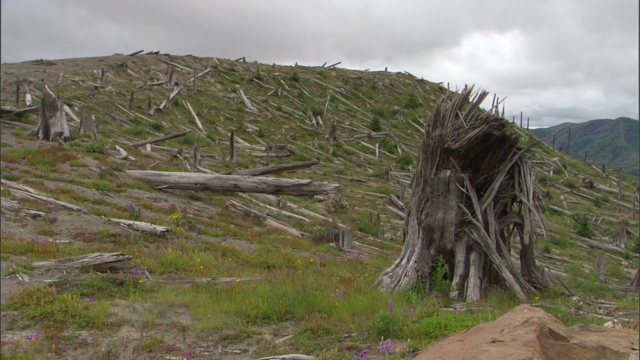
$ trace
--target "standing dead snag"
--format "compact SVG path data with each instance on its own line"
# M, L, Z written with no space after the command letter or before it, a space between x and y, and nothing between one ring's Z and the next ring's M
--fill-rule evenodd
M507 129L507 122L492 113L477 110L487 95L484 91L477 94L470 103L473 88L466 88L452 100L442 99L425 127L419 161L412 185L412 196L404 229L405 243L402 253L392 266L382 273L377 283L382 289L391 291L412 286L418 283L429 292L433 282L432 273L436 258L441 256L447 266L447 280L452 281L451 297L466 300L478 300L486 285L493 284L512 289L522 302L527 299L526 292L547 286L546 276L534 259L536 226L541 225L540 201L530 164L525 156L528 149L518 148L518 136ZM511 239L520 239L520 271L511 260Z
M71 140L70 132L62 102L58 98L45 84L45 88L40 108L39 123L37 127L31 132L37 136L39 140L43 140L54 141L59 139L63 141Z

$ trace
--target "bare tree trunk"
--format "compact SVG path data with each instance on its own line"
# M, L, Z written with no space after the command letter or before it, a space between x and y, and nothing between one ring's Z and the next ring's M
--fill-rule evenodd
M63 104L51 90L45 85L45 89L40 107L40 120L38 126L31 132L34 134L41 140L55 141L59 139L63 141L67 141L71 139L70 131L63 108Z
M492 284L512 289L521 301L527 301L526 291L534 292L548 284L545 275L534 259L536 226L541 225L540 202L530 164L524 156L528 149L518 149L518 136L508 130L504 121L490 112L481 113L477 110L488 93L477 93L471 103L472 88L466 88L452 100L442 99L424 129L424 136L418 165L412 184L412 196L404 229L405 242L402 253L393 265L381 274L377 282L382 289L390 291L419 285L427 291L431 291L435 282L449 281L451 285L451 296L465 300L478 300L487 285ZM511 259L511 242L514 237L520 240L520 272ZM446 264L446 279L434 279L434 266L438 257Z

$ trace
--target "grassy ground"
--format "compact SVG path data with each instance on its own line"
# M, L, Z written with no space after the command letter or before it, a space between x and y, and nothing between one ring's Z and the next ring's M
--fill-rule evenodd
M299 352L322 358L344 359L358 357L404 359L440 338L496 318L519 304L513 295L499 289L487 289L483 301L460 304L448 298L447 273L442 271L437 293L426 294L418 288L391 294L380 292L374 284L379 274L393 263L402 246L402 222L386 208L386 199L368 194L409 196L408 187L420 141L419 128L446 88L405 74L300 67L295 68L188 57L167 57L199 72L209 63L213 71L199 79L197 92L188 87L192 73L176 69L183 91L162 114L146 115L147 98L157 107L173 88L144 86L163 78L167 66L151 57L116 57L2 65L3 79L28 77L35 96L41 91L40 77L81 117L97 114L100 139L74 133L73 140L64 146L36 141L29 131L37 122L35 115L13 116L8 120L28 126L2 124L1 178L26 185L46 196L82 207L86 212L71 211L34 200L17 199L8 188L2 188L2 198L17 200L22 207L47 213L36 218L3 214L1 239L2 281L2 359L77 358L247 358ZM569 215L547 209L547 237L539 238L540 261L550 270L568 275L563 282L573 295L557 282L543 294L532 294L530 300L568 324L603 323L609 318L638 319L638 294L620 291L637 269L638 235L627 237L624 251L596 251L575 234L598 240L612 235L622 221L637 234L638 218L616 203L615 195L581 187L584 175L612 188L617 184L597 170L539 144L534 159L545 194L545 203L569 210L588 220L582 224ZM237 194L159 190L127 176L126 170L186 171L185 161L176 156L178 148L187 160L197 142L207 169L217 172L319 158L322 164L295 173L274 175L343 183L345 203L287 196L282 199L354 228L355 252L344 252L331 245L313 242L311 237L330 224L314 218L308 222L273 213L276 219L308 234L300 238L266 226L263 220L247 212L235 212L226 206L228 199L258 206ZM33 262L82 255L96 252L120 252L133 256L129 271L105 273L89 269L59 270L33 268ZM237 162L227 161L227 130L252 144L289 144L295 151L289 158L261 158L239 150ZM130 219L172 228L163 238L122 228L104 218ZM153 153L130 146L131 142L191 129L187 136L152 146ZM15 84L7 80L2 85L3 105L15 106ZM89 96L94 72L101 66L107 69L107 81ZM339 123L339 142L332 143L324 137L331 120ZM598 254L604 254L606 277L604 283L593 266ZM249 112L238 91L240 85L259 111ZM206 132L198 131L185 102L196 110ZM391 132L389 138L355 137L373 130ZM123 146L136 160L116 158L115 145ZM315 128L307 114L322 118L326 128ZM134 109L126 110L131 89L137 94ZM394 166L391 182L384 181L384 167ZM635 190L634 179L625 178L627 195ZM390 154L375 158L375 143ZM523 133L523 145L534 140Z

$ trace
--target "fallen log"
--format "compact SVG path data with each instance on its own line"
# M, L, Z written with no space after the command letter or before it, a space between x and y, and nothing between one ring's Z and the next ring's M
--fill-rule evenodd
M151 233L157 236L164 236L166 233L171 231L171 229L166 227L152 224L143 222L128 220L111 218L108 220L117 223L124 227L143 232Z
M185 132L176 133L165 136L143 141L132 143L131 146L136 147L143 146L143 145L156 143L172 139L179 137L181 137L191 132L193 130L183 131Z
M288 164L279 165L257 168L236 171L236 175L243 175L256 176L274 173L278 173L283 172L296 170L304 168L310 167L319 163L319 160L310 160L308 161L296 162Z
M95 253L76 257L62 259L39 262L32 263L32 267L35 269L48 268L76 268L88 266L93 266L102 264L128 261L132 259L132 256L121 253Z
M303 179L289 179L266 177L257 177L238 175L219 175L196 173L131 170L126 172L131 176L150 183L155 186L162 189L201 190L207 190L217 192L222 192L226 191L233 192L277 194L308 196L325 194L340 187L340 184L329 183Z

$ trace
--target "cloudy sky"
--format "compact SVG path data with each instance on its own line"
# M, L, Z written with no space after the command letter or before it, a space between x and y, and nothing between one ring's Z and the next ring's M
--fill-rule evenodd
M639 2L635 0L421 0L181 0L1 0L1 62L18 62L42 58L53 59L109 55L141 50L235 59L244 56L250 61L281 64L321 65L342 61L341 68L406 71L430 81L448 83L454 88L472 84L506 98L506 117L519 116L520 111L530 118L532 127L544 127L568 121L579 122L598 118L639 117Z

